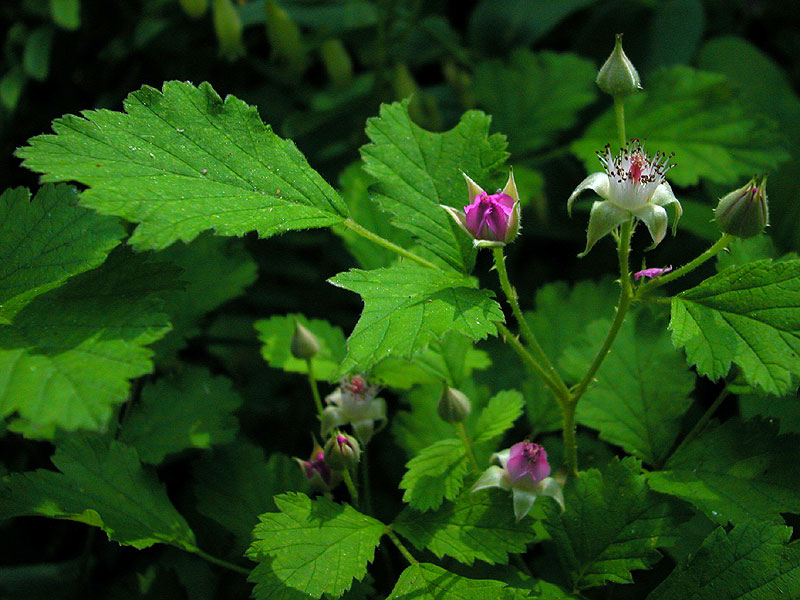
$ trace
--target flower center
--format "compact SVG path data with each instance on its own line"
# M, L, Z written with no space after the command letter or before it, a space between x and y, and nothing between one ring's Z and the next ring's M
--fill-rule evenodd
M522 450L522 455L525 460L530 464L535 464L539 457L541 449L541 446L530 442L526 442Z

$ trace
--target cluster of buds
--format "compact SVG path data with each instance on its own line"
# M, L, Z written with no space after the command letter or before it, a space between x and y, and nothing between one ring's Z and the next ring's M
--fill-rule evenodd
M361 450L358 441L349 435L336 431L329 438L323 449L315 439L311 455L308 460L294 458L302 470L313 490L323 493L328 492L336 487L343 479L343 473L355 468L359 461Z

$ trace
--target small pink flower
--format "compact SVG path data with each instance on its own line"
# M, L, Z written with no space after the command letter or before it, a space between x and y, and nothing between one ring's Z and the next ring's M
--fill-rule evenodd
M512 484L520 487L527 486L533 487L540 481L550 475L551 469L547 459L547 454L543 447L527 440L516 444L511 447L509 457L505 466L511 478Z
M488 194L468 176L464 174L467 184L470 203L463 208L463 212L449 206L441 205L462 229L473 238L473 242L476 247L483 247L502 246L514 240L520 230L520 208L519 197L513 175L511 172L505 187L494 194Z
M673 270L671 266L661 268L652 268L644 269L633 274L636 282L642 277L647 278L654 278L662 275Z
M361 375L354 375L343 380L335 391L326 397L325 401L327 405L323 412L321 425L322 435L326 437L331 430L350 424L356 436L362 445L366 445L375 432L375 422L379 423L379 429L386 421L386 402L380 398L376 398L379 388L371 384Z

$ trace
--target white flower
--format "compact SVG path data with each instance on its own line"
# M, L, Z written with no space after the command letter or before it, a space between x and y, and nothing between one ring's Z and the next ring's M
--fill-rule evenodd
M541 446L526 440L492 455L492 460L498 462L501 466L491 465L479 478L471 489L471 493L490 487L497 487L511 492L516 521L520 520L529 513L538 496L550 496L564 509L563 491L560 484L553 478L549 476L551 470L545 449Z
M667 163L672 156L658 152L652 158L645 153L639 141L634 139L624 147L616 157L612 155L610 146L606 146L604 154L597 153L606 171L593 173L579 184L566 202L570 215L573 202L583 190L592 189L604 200L594 202L591 210L587 235L586 249L578 256L585 256L597 241L634 216L646 224L653 241L652 248L662 241L666 233L668 218L665 206L673 203L676 208L676 216L673 225L673 234L683 210L664 175L674 165Z
M321 427L323 438L333 429L350 424L356 436L362 445L366 445L373 435L376 421L382 424L386 423L386 405L383 399L375 397L378 391L378 387L369 384L363 376L355 375L343 381L337 389L324 400L328 405L323 411Z

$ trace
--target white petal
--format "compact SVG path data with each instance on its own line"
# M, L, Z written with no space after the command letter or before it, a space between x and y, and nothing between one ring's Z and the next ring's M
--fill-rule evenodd
M539 495L548 496L554 499L561 507L564 511L565 505L562 486L552 477L548 477L538 482L536 490Z
M569 198L567 202L568 213L571 215L571 211L572 205L580 193L587 189L592 189L602 198L607 199L609 194L609 178L607 174L603 172L597 172L591 174L578 185Z
M510 447L499 452L492 454L491 460L498 462L505 469L506 464L510 457Z
M585 250L577 256L582 257L589 252L597 241L609 233L615 228L631 218L631 213L617 206L609 201L596 202L592 205L587 233L587 240Z
M329 431L346 423L346 421L339 408L333 406L329 406L324 409L321 419L321 436L326 437Z
M482 193L485 193L483 189L477 184L468 176L462 172L462 174L467 182L468 188L469 203L472 203L476 197Z
M669 183L665 181L658 186L651 199L650 203L660 206L666 206L672 204L676 205L675 206L676 213L672 228L673 236L675 232L678 222L682 215L682 206L675 196Z
M510 480L507 472L503 469L495 465L493 465L483 472L471 489L471 493L483 489L493 487L497 487L507 491L507 490L511 489Z
M512 488L513 506L516 520L519 521L529 513L535 502L538 494L534 491L529 491Z
M650 233L653 243L648 249L656 247L664 238L667 230L668 219L666 211L663 207L652 204L648 204L632 212L636 217L644 222Z
M340 407L343 397L343 395L340 389L336 389L335 391L328 395L325 399L326 404L332 404Z

